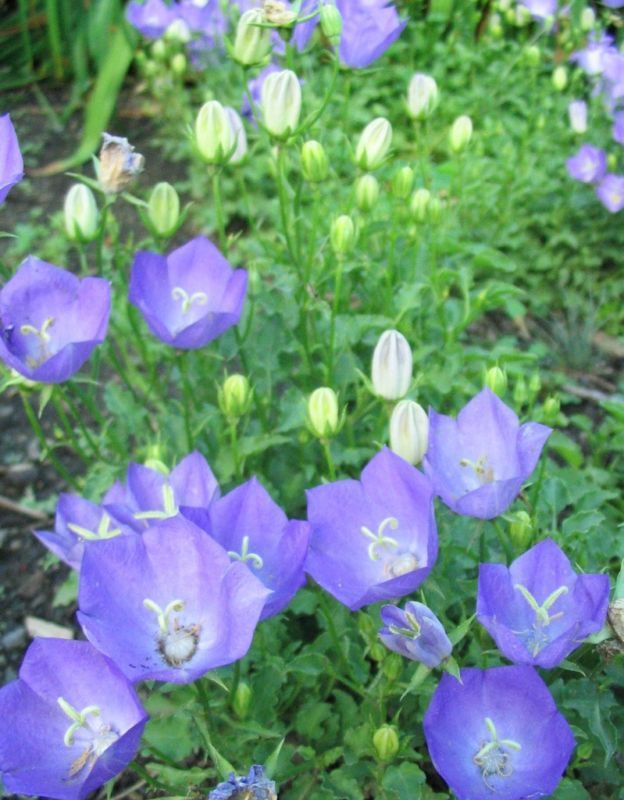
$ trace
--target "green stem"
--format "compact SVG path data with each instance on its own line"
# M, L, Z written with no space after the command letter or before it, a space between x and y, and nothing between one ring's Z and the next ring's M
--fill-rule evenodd
M321 444L324 452L329 474L330 481L336 481L336 473L334 461L332 456L331 451L330 443L328 439L321 439Z
M178 360L183 392L183 412L185 433L187 445L187 449L189 452L193 450L194 442L191 419L192 407L194 403L193 392L188 373L188 357L189 351L182 351L178 356Z
M25 393L20 393L24 409L29 422L42 449L42 456L44 455L49 459L57 473L61 476L74 491L79 492L80 490L78 484L58 459L48 444L38 417Z
M222 252L226 253L227 246L226 227L226 223L222 197L220 177L221 173L220 168L215 168L212 175L212 181L213 197L215 209L215 214L219 245Z
M234 474L239 481L242 477L242 466L238 444L237 420L233 419L229 419L229 428L230 444L234 466Z
M342 286L343 268L343 260L341 256L338 256L336 270L333 302L331 312L328 350L327 371L327 383L331 386L333 382L335 335L336 319L340 304Z
M89 464L89 459L87 455L84 451L75 434L74 429L67 415L62 401L54 390L51 397L53 405L66 435L75 453L85 464Z

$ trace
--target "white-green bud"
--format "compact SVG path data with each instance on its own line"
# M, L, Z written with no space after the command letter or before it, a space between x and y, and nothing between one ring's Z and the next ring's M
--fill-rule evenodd
M183 19L177 18L170 24L164 34L165 41L182 44L186 44L191 41L192 36L191 31L187 23Z
M156 40L153 44L151 48L151 55L157 60L163 60L167 57L169 50L165 41L161 38Z
M427 217L430 222L435 223L439 221L442 215L442 211L446 207L439 195L431 195L427 207Z
M173 186L166 182L160 182L153 189L149 197L147 213L153 230L159 237L167 238L175 233L178 226L180 215L180 203L178 194Z
M350 216L346 215L341 215L332 222L330 233L330 243L335 254L339 256L343 256L351 252L355 244L356 236L356 231L354 223Z
M229 117L224 107L217 100L212 100L205 103L201 108L197 116L195 124L195 140L198 151L204 161L209 164L223 164L228 160L234 150L235 136Z
M218 400L220 409L226 418L231 419L237 419L245 415L249 410L252 401L253 391L250 385L247 377L241 374L236 373L227 377L218 391Z
M389 428L390 438L390 449L395 453L413 465L419 464L427 451L429 426L428 417L422 406L412 400L406 399L399 402L392 411Z
M531 542L533 534L533 527L531 519L528 513L524 510L520 510L511 515L509 532L512 543L517 551L524 552L529 546Z
M516 381L514 388L513 395L514 406L519 409L527 402L528 396L528 391L525 378L521 375Z
M186 72L188 62L186 56L182 53L175 53L171 60L171 71L177 76L183 76Z
M583 31L589 31L593 29L596 20L596 16L594 10L589 6L582 10L580 21L580 26Z
M449 136L449 144L452 152L457 153L466 147L472 138L473 130L473 124L471 118L466 115L460 115L454 122L451 128Z
M552 74L552 81L553 85L556 90L561 92L567 87L568 81L568 74L567 70L564 65L560 65L555 68Z
M417 222L422 223L427 219L429 207L431 202L431 193L427 188L417 188L412 195L410 203L410 209L414 218Z
M338 402L337 396L333 389L326 387L320 387L313 391L308 399L307 410L308 426L313 435L320 439L326 439L330 438L338 432L340 425Z
M230 158L228 163L232 164L236 164L242 161L246 155L248 150L247 138L244 126L240 116L232 107L224 107L234 135L235 144L235 148Z
M384 332L378 341L373 354L371 373L373 388L376 395L388 400L398 400L405 396L409 388L412 378L412 354L410 346L404 336L398 331L391 329Z
M540 63L542 55L540 49L537 45L527 45L524 49L522 54L523 60L528 66L533 67L537 67Z
M301 88L299 80L292 70L283 70L268 75L263 83L261 93L261 107L264 125L270 134L279 139L285 139L293 133L298 125L301 108Z
M407 108L410 117L420 120L430 116L437 106L439 101L439 92L437 84L434 78L423 73L415 73L411 79L408 89L407 100Z
M248 713L252 697L252 690L248 683L240 681L236 688L232 702L232 708L238 719L243 720L245 719Z
M489 30L492 36L497 39L501 38L503 34L503 30L501 17L499 13L495 13L490 16L488 26Z
M319 13L321 29L323 33L331 43L335 45L339 42L341 36L343 25L342 17L336 6L330 3L324 3L320 8Z
M359 167L365 170L374 170L381 166L389 151L392 140L392 127L389 121L383 117L379 117L370 122L364 129L356 146L355 159Z
M378 180L372 174L366 174L357 179L355 190L356 203L358 208L364 212L370 212L375 206L379 198L380 189Z
M315 140L309 140L304 143L301 149L301 165L304 178L311 183L318 183L323 181L327 178L329 167L329 161L325 150L321 143Z
M77 183L72 186L65 197L64 206L64 217L65 229L68 237L71 241L84 243L91 241L96 237L98 228L98 211L93 192L85 184Z
M506 373L498 365L486 370L484 383L490 390L500 397L504 395L506 391L508 383Z
M378 759L383 762L389 762L395 757L399 750L399 741L396 729L392 726L386 724L378 728L373 735L373 745Z
M392 192L396 198L403 200L407 199L412 189L414 178L414 172L412 168L408 166L402 166L395 174L392 180Z
M560 410L560 401L558 397L554 396L549 396L544 402L542 411L543 413L543 419L546 424L551 425L555 424L559 416Z
M243 13L238 22L233 49L233 57L239 63L246 66L258 64L264 60L271 51L271 29L258 25L266 22L262 9L254 8Z

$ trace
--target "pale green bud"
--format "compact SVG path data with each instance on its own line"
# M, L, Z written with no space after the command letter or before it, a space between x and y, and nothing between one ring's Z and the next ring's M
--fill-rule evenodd
M153 44L151 48L151 55L157 60L163 60L167 55L169 51L166 42L162 39L157 39Z
M449 136L449 143L451 151L457 153L466 147L472 138L473 130L473 124L471 118L466 115L462 115L455 120L451 128Z
M506 373L498 365L486 370L484 383L490 390L500 397L502 397L505 393L507 388L508 382Z
M235 137L230 120L224 107L217 100L212 100L205 103L201 108L197 116L195 124L195 140L198 151L205 162L209 164L223 164L228 160L235 146Z
M523 53L523 57L524 61L528 66L533 67L537 67L541 60L541 51L537 45L529 45L524 48Z
M503 34L502 22L500 14L496 13L490 16L489 23L489 30L492 36L497 39L501 38Z
M367 174L362 176L357 180L355 194L357 207L364 212L370 212L375 206L379 198L379 194L380 190L379 183L375 177L371 174Z
M515 408L521 408L525 404L528 398L528 391L526 381L524 377L520 376L516 381L514 388L513 397Z
M329 167L328 157L322 144L314 140L309 140L304 143L301 149L301 165L304 178L311 183L318 183L323 181L327 178Z
M271 51L271 28L259 27L258 23L265 23L265 17L262 9L254 8L243 13L238 22L233 49L233 57L239 63L246 66L258 64L264 60Z
M580 19L580 23L582 31L589 31L593 29L596 20L596 16L594 10L588 6L582 11Z
M410 203L410 209L416 221L420 223L424 222L427 218L429 208L432 198L430 191L425 188L418 188L412 195Z
M188 62L186 56L182 53L176 53L171 60L171 70L175 75L179 76L183 76L186 72Z
M321 28L323 33L331 43L335 45L339 42L341 36L343 25L342 16L334 4L323 4L320 8L319 15Z
M410 117L420 120L430 116L437 106L439 101L439 91L435 79L428 75L421 73L417 73L412 76L408 89L407 100L407 109Z
M218 400L220 409L226 418L231 419L237 419L243 416L248 412L251 405L253 391L246 376L236 373L227 377L218 392Z
M186 22L182 19L178 18L171 23L165 32L164 37L165 41L182 44L186 44L191 40L192 36L190 29Z
M562 92L567 87L568 81L568 74L567 69L562 65L558 65L555 69L552 74L552 84L556 90Z
M531 14L528 9L524 6L518 5L515 10L515 24L519 27L523 27L529 24L532 20ZM543 26L546 27L546 21Z
M402 657L397 653L389 653L384 660L382 664L382 670L387 679L392 682L398 679L402 673L404 661Z
M232 708L238 719L243 720L245 719L248 713L252 697L252 689L246 682L242 681L237 685L232 702Z
M83 184L79 183L72 186L65 197L64 206L64 216L65 228L68 238L75 242L90 242L96 237L98 229L98 211L94 195L90 188Z
M149 198L147 211L149 220L154 231L159 237L167 238L174 234L178 226L180 215L180 204L179 197L174 187L166 182L160 182L154 187Z
M442 201L438 195L432 195L429 200L427 207L427 216L430 221L435 223L439 221L442 215L443 207L444 207Z
M263 83L261 93L261 107L264 125L270 134L279 139L286 139L297 129L301 108L301 88L300 83L295 73L290 70L283 70L268 75Z
M413 185L414 177L414 172L412 168L408 166L404 166L395 173L392 182L392 191L395 197L404 200L409 196Z
M528 389L531 396L534 397L538 394L540 390L542 385L540 376L538 371L534 371L531 375L528 385Z
M531 519L529 515L526 511L522 510L516 512L511 516L509 532L512 543L516 551L523 552L528 548L532 540L533 534L533 527Z
M613 171L617 169L618 159L615 153L609 153L607 159L607 163L609 170Z
M391 329L384 332L378 341L373 354L371 373L373 388L376 395L388 400L398 400L405 396L409 388L412 378L412 354L410 346L404 336L398 331Z
M428 448L429 423L427 414L419 404L412 400L407 399L399 402L392 411L389 428L390 438L390 449L395 453L413 465L420 463Z
M308 426L313 435L320 439L326 439L330 438L338 432L340 426L338 402L337 396L333 389L326 387L319 387L308 397L307 410Z
M379 117L370 122L364 129L356 146L355 159L359 167L365 170L374 170L381 166L389 151L392 140L392 127L389 121L383 117Z
M395 757L399 750L399 740L395 727L386 724L377 729L373 735L373 745L378 759L383 762L389 762Z
M512 0L499 0L497 6L499 11L504 12L508 11L512 9Z
M352 219L347 215L341 215L333 221L330 232L330 242L333 250L336 255L343 256L349 253L355 245L356 237L356 233L355 226Z
M544 401L543 408L543 419L546 424L551 425L557 421L560 411L560 401L558 397L550 396Z

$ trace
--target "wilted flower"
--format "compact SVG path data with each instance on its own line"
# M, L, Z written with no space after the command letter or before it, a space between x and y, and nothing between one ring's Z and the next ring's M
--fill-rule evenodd
M65 270L31 256L20 265L17 272L0 291L0 357L6 364L31 380L46 383L60 383L72 376L87 360L95 346L103 341L106 335L111 302L109 282L100 278L88 277L80 279Z
M566 164L569 175L574 179L586 183L596 183L602 180L605 175L607 166L606 153L601 149L588 144L584 144L580 148L576 155L567 160Z
M609 577L601 574L577 575L563 552L552 539L546 539L536 545L513 562L509 568L501 564L480 564L476 617L493 637L502 653L513 662L549 668L555 667L581 644L582 640L602 627L606 618L609 594Z
M239 321L246 292L247 274L242 268L234 270L216 247L205 237L199 236L165 256L147 251L138 251L132 266L129 291L129 299L142 313L152 333L164 342L180 349L194 349L202 347Z
M299 80L292 70L283 70L269 73L262 85L261 94L261 104L262 116L264 125L270 134L279 139L283 139L293 134L297 127L301 109L301 88Z
M64 203L64 219L66 233L71 241L88 242L96 237L98 230L98 210L93 193L88 186L79 183L72 186L66 196Z
M456 420L429 409L429 446L424 462L425 472L432 480L436 492L455 513L486 519L491 519L503 513L519 492L523 483L534 470L544 444L551 432L550 427L532 422L521 425L514 411L503 403L490 389L485 388L460 411Z
M380 337L376 345L373 355L371 373L373 388L377 395L388 400L397 400L403 397L408 391L412 378L412 353L409 344L403 335L397 331L392 329L384 332Z
M403 610L394 605L384 605L381 610L381 617L384 627L379 632L380 639L389 649L412 660L420 662L432 669L440 665L452 653L452 645L442 625L434 613L424 604L408 600Z
M437 84L434 78L428 75L421 73L415 73L412 77L408 88L407 101L407 107L409 115L414 119L423 119L431 115L438 104L439 100L439 92Z
M559 711L547 687L534 669L526 666L509 666L487 669L461 669L461 682L448 674L444 674L432 698L424 718L425 739L435 768L446 781L459 800L491 800L496 797L512 800L549 796L558 784L570 759L575 744L571 728Z
M602 179L596 189L596 194L605 208L612 213L616 213L624 208L624 176L617 175L608 173Z
M99 542L85 549L80 575L78 620L89 640L101 651L114 660L127 677L134 681L148 679L184 683L192 682L210 669L229 664L244 656L250 646L255 628L269 592L243 563L232 562L225 550L193 523L180 516L158 522L139 536L125 536Z
M437 557L437 532L433 514L432 489L428 480L416 469L384 447L364 468L360 480L342 480L308 490L308 518L313 528L305 569L320 585L352 610L374 602L396 598L414 591L427 577Z
M419 404L412 400L407 399L399 402L392 411L389 428L391 450L412 464L416 465L421 461L427 451L429 422L426 412Z
M277 800L275 783L266 778L262 766L254 765L247 776L237 777L232 773L227 781L221 783L209 793L208 800Z
M570 126L573 132L577 134L584 134L587 130L587 105L585 101L579 100L573 100L568 107L568 111Z
M16 133L9 114L0 116L0 204L4 202L5 198L12 187L22 180L24 174L23 169L23 162Z
M135 177L142 172L144 165L144 157L140 154L135 152L135 148L131 146L126 138L108 135L108 133L103 133L103 141L99 156L98 179L103 191L108 194L116 194L122 192L131 181Z
M116 666L87 642L43 638L32 641L21 666L18 679L0 689L0 713L5 723L0 730L0 768L6 791L13 793L43 796L60 800L81 800L122 771L136 754L147 717L135 690Z
M370 122L363 131L356 146L355 159L359 167L365 170L374 170L381 166L387 155L391 145L393 132L390 122L381 116Z

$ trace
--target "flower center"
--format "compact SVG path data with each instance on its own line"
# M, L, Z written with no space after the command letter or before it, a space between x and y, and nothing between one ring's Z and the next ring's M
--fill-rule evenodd
M361 526L361 533L367 538L372 540L368 547L368 552L369 558L373 561L378 561L382 554L378 553L379 548L388 548L397 549L399 545L396 539L384 534L385 529L389 527L393 530L397 529L399 524L397 519L393 517L387 517L379 524L376 535L366 526Z
M173 489L169 483L164 483L161 490L163 502L163 508L141 511L133 514L134 518L138 520L161 519L167 519L176 516L180 510L176 504Z
M234 560L238 560L242 562L250 561L254 568L259 570L263 568L263 559L258 555L249 551L249 536L245 535L242 540L241 550L240 554L235 551L228 551L228 555Z
M174 614L183 611L185 607L185 602L179 599L173 600L164 609L147 597L142 603L146 608L156 614L159 629L157 639L159 651L163 659L169 666L178 668L191 659L197 650L201 628L198 624L182 625Z
M186 290L181 287L174 287L171 292L171 295L174 300L180 300L182 314L185 315L189 312L193 304L202 305L206 305L208 298L207 293L199 291L189 294Z
M109 528L111 519L107 512L103 512L102 516L99 523L96 532L74 523L68 523L67 528L83 540L97 540L113 538L121 534L121 528Z
M549 595L545 601L540 605L528 589L523 584L515 584L514 589L520 592L522 596L536 614L532 629L522 632L526 645L534 658L549 643L550 637L545 629L554 621L563 617L565 612L561 611L551 614L550 609L559 598L569 592L568 587L564 585L559 587Z
M68 747L73 747L76 743L85 748L72 763L69 770L69 778L73 777L86 768L89 772L98 758L119 738L119 733L110 726L100 720L101 712L99 706L95 705L88 706L79 711L61 696L56 700L61 709L72 722L66 731L63 738L64 744ZM80 743L76 742L76 735L80 736Z
M29 355L26 359L27 365L32 368L36 368L46 361L52 354L49 349L49 343L51 339L48 329L54 325L55 321L55 317L47 317L39 329L32 324L24 324L20 326L20 333L25 336L33 335L38 340L37 345L39 351L37 356Z
M488 466L488 462L487 455L480 455L476 462L474 462L466 458L462 458L459 463L463 467L470 467L474 472L480 485L492 483L495 479L495 476L493 468Z
M404 613L410 627L403 627L391 624L388 628L393 634L409 638L414 640L419 638L421 634L421 626L414 614L406 610Z
M513 773L512 755L511 751L521 751L521 746L518 742L508 739L499 739L494 723L491 718L485 717L485 724L490 734L490 741L483 741L480 748L474 756L473 761L480 769L484 783L489 790L495 793L496 789L491 783L491 778L495 777L504 778L510 777Z

